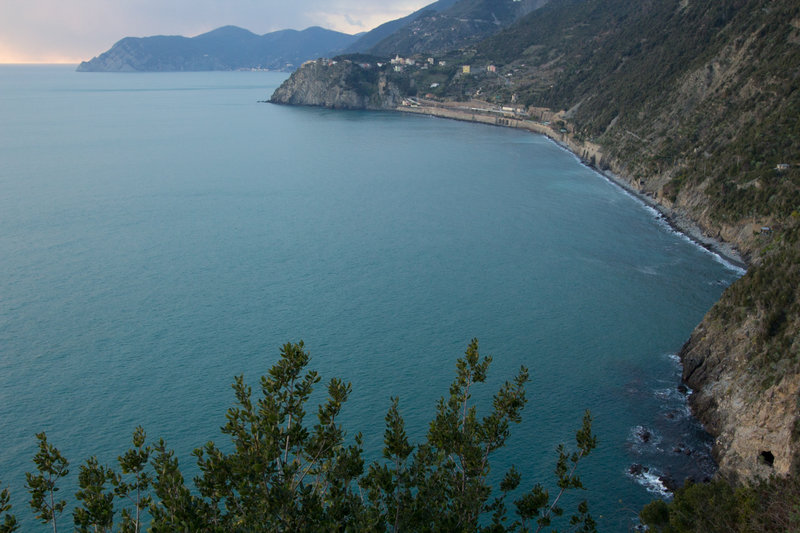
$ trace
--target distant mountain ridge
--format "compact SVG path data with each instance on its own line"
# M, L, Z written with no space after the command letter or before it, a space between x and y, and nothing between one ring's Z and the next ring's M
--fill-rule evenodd
M194 37L174 36L124 37L107 51L79 65L77 70L81 72L194 71L257 69L291 71L309 60L342 54L361 53L387 57L396 54L408 54L422 52L441 53L474 44L500 31L525 15L547 4L551 0L438 0L404 17L385 23L366 33L352 35L312 26L302 31L285 30L259 35L235 26L224 26Z
M250 69L291 70L310 59L331 56L344 49L357 40L356 36L312 26L302 31L284 30L259 35L235 26L225 26L191 38L179 36L125 37L113 45L111 49L88 61L82 62L76 69L81 72L189 71L232 70Z

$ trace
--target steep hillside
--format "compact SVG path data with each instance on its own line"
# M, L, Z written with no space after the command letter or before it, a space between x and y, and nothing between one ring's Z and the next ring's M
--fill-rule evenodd
M513 107L515 115L495 122L510 125L534 123L593 164L664 207L675 220L691 220L707 236L736 246L750 265L748 274L728 289L682 349L686 380L695 390L691 400L696 413L716 438L715 454L723 476L753 478L772 473L787 474L798 469L800 372L800 123L800 4L793 0L720 0L712 3L693 0L561 0L537 9L506 29L468 49L446 54L446 66L404 66L382 78L403 96L424 96L427 102L481 99L488 105ZM358 75L362 92L374 91Z
M704 4L677 1L629 3L613 0L579 2L566 16L551 10L546 17L530 18L507 33L485 42L480 50L490 59L508 62L513 69L525 64L530 66L509 89L521 103L568 110L565 116L573 125L577 137L602 143L623 173L663 203L685 209L707 229L751 252L762 247L761 239L754 239L751 230L770 225L775 218L786 218L800 203L800 169L791 163L800 162L800 128L794 119L800 111L800 94L796 93L799 53L796 23L799 8L792 2L727 1ZM791 165L779 173L775 169L781 164ZM553 32L554 24L564 29Z
M460 0L447 9L430 9L425 11L368 50L371 54L381 56L406 55L416 53L428 53L437 54L474 44L508 26L522 16L546 4L549 0Z
M337 53L355 40L354 36L315 27L301 31L284 30L259 36L241 28L226 26L192 38L179 36L127 37L117 42L111 49L96 57L79 65L78 71L85 72L179 71L232 70L258 68L277 70L291 69L307 60Z
M359 53L366 53L374 47L380 42L425 14L435 13L443 11L447 9L459 0L439 0L422 8L404 17L387 22L371 30L358 38L359 39L342 52L346 54Z

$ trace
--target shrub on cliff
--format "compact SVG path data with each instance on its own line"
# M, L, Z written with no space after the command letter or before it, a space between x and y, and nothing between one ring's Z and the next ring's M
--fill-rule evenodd
M507 499L521 485L521 476L514 467L505 473L497 493L488 482L491 456L506 443L511 425L520 422L528 373L524 367L495 394L490 414L480 419L470 400L475 386L485 381L491 357L480 357L476 339L456 365L457 373L447 396L440 399L425 440L417 446L408 441L397 398L386 416L383 457L365 469L360 433L349 442L337 419L351 391L351 385L335 378L328 383L328 399L318 407L316 424L305 423L306 405L320 376L306 369L310 359L302 343L283 345L279 361L260 379L261 396L255 397L240 375L233 384L237 403L227 411L227 423L220 430L232 440L229 454L212 442L194 451L200 472L192 489L186 485L176 457L163 441L146 446L144 431L137 427L132 448L119 457L120 471L99 464L94 457L81 466L74 521L78 531L111 531L116 507L123 503L120 531L140 532L145 510L150 514L149 529L154 532L193 531L477 531L493 532L543 530L564 514L559 502L566 490L583 488L575 468L595 446L588 411L576 436L576 451L568 453L563 445L557 449L556 490L553 495L539 483L513 500L517 518L509 520ZM33 507L43 510L36 517L57 531L57 520L66 503L55 499L59 479L67 474L68 463L41 433L36 475L28 475ZM572 531L595 531L595 524L584 501L568 520ZM0 513L6 513L0 532L12 532L19 527L10 513L7 490L0 493Z
M782 531L800 531L800 477L796 473L790 477L765 480L751 486L745 485L735 487L724 480L716 480L707 484L689 484L676 492L673 501L669 503L659 500L653 502L644 507L640 514L641 521L653 531L663 533L712 533L716 532L735 533L764 533Z

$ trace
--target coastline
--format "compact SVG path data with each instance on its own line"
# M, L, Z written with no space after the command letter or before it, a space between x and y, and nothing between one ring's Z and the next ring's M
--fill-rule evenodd
M583 164L591 168L608 181L647 206L655 210L672 229L719 258L727 266L744 274L749 266L737 249L730 243L706 235L698 225L686 215L660 203L650 195L645 194L631 186L630 182L610 171L598 168L592 161L600 161L604 158L600 147L592 143L578 143L569 137L569 133L554 130L546 123L506 115L486 114L477 109L468 109L452 105L432 105L413 100L410 106L406 101L403 105L395 107L394 111L484 124L525 130L537 134L543 135L578 158Z
M558 131L546 124L544 118L539 122L512 117L491 116L468 109L461 111L434 106L420 106L416 101L413 106L405 105L394 108L395 112L403 112L484 124L521 129L544 136L569 153L612 185L618 187L626 194L637 200L646 208L653 210L653 215L659 218L675 233L709 253L726 268L736 272L740 277L747 273L749 265L733 244L706 235L698 224L686 214L659 203L657 199L636 189L633 183L608 169L599 168L605 160L598 144L576 141L561 124L559 115L550 115L559 127ZM720 442L720 430L716 430L715 415L699 411L696 404L690 404L691 415L715 441L709 455L715 465L713 477L719 477L721 469L719 450ZM698 325L677 356L682 369L681 382L686 383L686 368L685 351L697 331L703 329L705 318ZM693 388L697 389L693 398L702 393L709 394L702 383L694 383ZM664 485L664 490L670 491L660 477L654 480ZM546 113L539 116L546 117Z
M624 179L609 171L604 171L595 167L588 165L611 183L617 186L647 206L655 210L673 230L683 235L698 246L719 257L721 261L731 268L738 271L743 275L748 270L748 265L734 246L727 242L721 241L705 235L700 227L687 216L659 203L653 198L631 187ZM569 150L566 146L554 140L558 144Z

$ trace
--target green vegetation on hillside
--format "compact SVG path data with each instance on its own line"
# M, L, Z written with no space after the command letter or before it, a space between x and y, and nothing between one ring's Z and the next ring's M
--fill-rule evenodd
M496 33L530 11L543 5L548 0L460 0L448 6L432 4L430 9L421 10L413 19L384 38L369 49L370 53L387 56L398 54L405 55L422 52L440 54L475 44L480 40Z
M752 269L740 280L729 288L709 313L706 319L710 326L720 328L729 323L741 323L747 320L752 321L751 345L749 365L752 369L753 376L761 382L761 388L765 390L787 376L800 374L800 340L797 335L800 330L800 220L794 220L800 216L790 217L790 227L786 227L763 251L760 265Z
M575 452L558 446L555 472L556 482L552 494L540 482L523 491L521 475L513 466L505 473L498 488L488 484L492 457L507 441L512 424L520 423L529 373L524 367L495 394L490 412L481 418L471 399L475 387L485 381L491 357L480 357L475 339L456 363L456 375L447 396L440 398L424 442L415 445L407 438L398 398L394 398L387 414L382 459L365 466L361 433L348 438L338 419L351 391L351 385L335 378L328 383L328 399L318 406L316 424L306 423L306 405L320 376L307 368L310 357L302 343L283 345L279 360L260 381L261 394L254 397L250 386L238 375L233 385L237 403L227 411L227 422L220 430L232 443L220 449L213 441L194 451L200 473L194 480L194 489L187 486L175 455L162 440L148 445L141 427L134 432L132 447L118 458L119 470L99 464L94 456L80 466L78 502L72 517L77 531L109 531L140 532L144 522L152 532L192 532L271 531L300 532L337 531L541 531L560 521L568 524L571 531L594 532L595 524L584 501L567 519L559 502L566 491L583 488L575 469L596 446L588 411L576 436ZM56 530L67 502L58 497L59 481L69 474L67 461L42 432L34 461L38 472L27 475L27 485L36 518ZM0 492L0 514L5 514L0 533L10 533L20 527L10 508L8 488ZM512 492L515 518L508 517ZM115 520L115 511L121 507L121 520Z
M800 105L798 3L787 0L730 0L715 2L588 0L570 0L564 4L547 6L479 46L480 54L496 62L523 70L513 85L519 103L566 110L578 136L598 142L631 173L643 175L666 174L672 180L664 192L675 200L682 187L703 185L705 191L704 208L710 204L712 216L719 221L736 222L747 216L787 216L800 205ZM778 174L775 167L785 163L789 166Z
M479 98L491 102L563 110L575 138L599 143L617 170L645 183L645 191L686 209L693 218L708 217L707 226L738 225L749 219L784 219L800 207L800 58L800 6L791 0L722 0L718 2L681 1L566 0L549 3L471 49L454 50L436 57L437 65L429 69L412 68L391 76L397 85L414 94L457 100ZM471 74L462 75L461 65L471 65ZM747 242L745 252L758 252ZM495 65L497 72L487 72L488 65Z
M707 484L690 484L676 491L674 500L668 503L660 500L648 504L640 513L641 520L655 533L705 533L714 532L737 533L766 533L800 531L800 478L794 476L789 478L775 478L749 486L733 487L721 479Z

